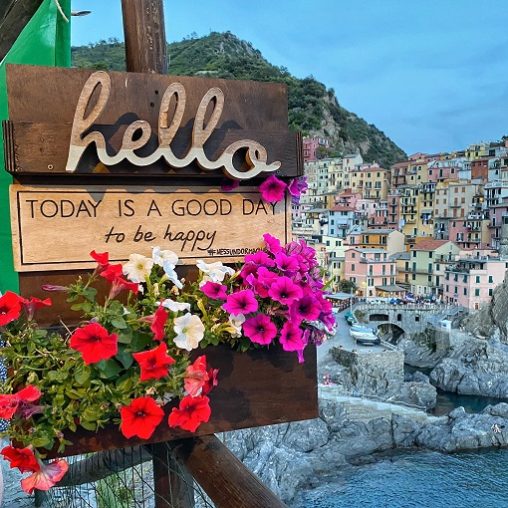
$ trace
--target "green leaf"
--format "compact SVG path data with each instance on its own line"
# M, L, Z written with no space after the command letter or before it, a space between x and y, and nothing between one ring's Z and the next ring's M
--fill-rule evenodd
M128 326L124 319L121 317L117 317L111 320L111 325L116 328L122 330L122 329L126 329Z
M124 350L120 350L116 356L115 357L122 365L125 369L127 369L132 365L134 360L132 354L127 352Z
M96 431L97 429L97 424L91 421L80 420L80 426L84 428L86 430L92 431Z
M78 367L78 368L75 373L74 377L76 381L79 385L83 385L90 379L91 371L87 366L83 365L82 367Z
M116 376L121 372L122 368L117 361L112 359L108 360L102 361L96 364L96 365L100 372L102 378L106 379L110 379Z
M132 334L130 330L127 330L127 331L119 333L118 336L118 341L120 344L124 344L128 345L131 344L132 338Z

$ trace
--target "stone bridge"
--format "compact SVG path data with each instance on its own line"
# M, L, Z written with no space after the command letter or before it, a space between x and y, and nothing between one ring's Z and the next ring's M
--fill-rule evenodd
M354 311L358 319L372 327L376 327L382 336L393 343L397 343L404 335L409 336L416 333L422 332L426 329L428 325L439 326L439 321L454 313L454 308L448 306L431 304L410 304L400 305L366 303L357 305Z

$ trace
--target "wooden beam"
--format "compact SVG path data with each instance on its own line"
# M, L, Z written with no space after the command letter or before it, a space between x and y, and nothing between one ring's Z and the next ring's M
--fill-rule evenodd
M167 45L165 33L164 19L163 0L122 0L123 18L127 67L128 72L153 73L166 74L168 70Z
M182 462L218 508L282 508L286 506L251 472L241 463L218 438L213 435L209 435L170 443L174 456Z
M41 5L43 0L4 0L0 5L0 62L5 57L22 31Z

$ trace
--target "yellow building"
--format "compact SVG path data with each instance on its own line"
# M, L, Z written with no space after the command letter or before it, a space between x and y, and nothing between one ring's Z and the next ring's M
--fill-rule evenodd
M349 234L348 239L348 245L352 247L368 249L368 248L377 249L385 249L389 255L405 250L404 241L405 243L404 235L399 231L391 229L365 229L360 231L356 231Z
M366 199L381 199L385 200L387 196L389 185L389 173L386 169L382 168L377 164L363 164L351 172L349 180L353 192L361 192Z

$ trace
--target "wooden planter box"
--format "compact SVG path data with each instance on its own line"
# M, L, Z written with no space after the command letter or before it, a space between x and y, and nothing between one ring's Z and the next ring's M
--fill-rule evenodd
M278 346L269 349L253 350L246 353L236 352L225 346L217 346L198 351L195 356L205 353L210 365L219 369L219 383L210 394L212 413L210 421L201 425L195 434L180 429L168 428L167 418L171 410L178 402L168 404L165 409L166 416L150 440L136 438L126 439L121 433L118 426L112 425L95 433L82 430L75 433L69 432L65 437L74 444L65 448L64 456L68 456L103 450L121 448L143 444L162 442L225 431L316 418L318 414L316 362L316 347L308 346L305 351L305 363L299 365L296 353L285 352ZM50 457L63 456L55 452L51 452Z

